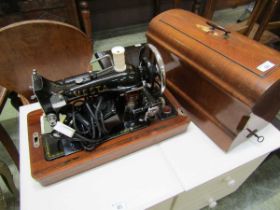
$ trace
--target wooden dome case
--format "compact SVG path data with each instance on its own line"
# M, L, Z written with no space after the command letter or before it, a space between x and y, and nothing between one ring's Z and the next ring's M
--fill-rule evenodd
M148 41L158 47L163 57L167 70L168 87L182 104L186 109L191 118L208 136L224 150L228 150L243 141L249 136L254 135L258 136L257 131L262 128L274 118L280 107L280 53L245 37L237 33L229 31L199 16L183 10L170 10L159 15L150 22L147 34ZM262 141L262 136L257 140Z

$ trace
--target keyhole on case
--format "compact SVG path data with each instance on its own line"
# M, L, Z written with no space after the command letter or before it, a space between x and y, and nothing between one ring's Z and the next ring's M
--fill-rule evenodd
M38 148L40 145L39 139L39 135L38 132L34 132L33 135L33 144L34 148Z

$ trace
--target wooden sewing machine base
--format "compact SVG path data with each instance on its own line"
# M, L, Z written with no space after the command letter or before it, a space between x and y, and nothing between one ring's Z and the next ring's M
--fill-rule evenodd
M42 114L42 110L36 110L28 114L27 118L28 124L29 146L31 171L33 178L45 186L57 182L66 178L90 169L98 166L121 157L164 140L175 135L185 131L189 122L188 118L184 113L183 109L173 96L167 91L165 91L165 95L172 105L179 111L177 116L161 121L156 121L147 127L121 136L113 139L101 145L91 152L82 151L63 157L51 161L47 161L44 156L42 140L41 136L40 117ZM38 138L34 138L34 133L39 133Z

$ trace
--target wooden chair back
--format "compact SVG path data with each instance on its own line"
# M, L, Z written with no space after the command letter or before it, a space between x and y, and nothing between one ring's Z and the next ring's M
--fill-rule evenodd
M0 29L0 85L8 89L16 92L22 95L29 100L32 94L31 85L31 78L32 70L35 69L42 75L51 80L56 80L61 79L84 72L89 70L90 62L93 52L92 42L85 34L78 29L70 25L60 22L45 20L34 20L15 23Z
M17 92L22 95L21 99L24 104L28 103L32 94L31 85L31 78L32 70L35 69L41 74L47 78L53 80L57 80L87 71L89 67L93 52L92 43L88 37L78 29L70 25L61 22L41 20L34 20L15 23L0 29L0 114L7 98L8 90ZM18 152L12 140L0 123L0 140L3 144L19 169L19 157Z

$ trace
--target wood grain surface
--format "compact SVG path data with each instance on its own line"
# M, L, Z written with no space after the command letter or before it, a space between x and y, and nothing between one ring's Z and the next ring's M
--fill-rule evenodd
M1 86L0 87L0 114L1 114L7 100L8 96L8 90L5 88Z
M243 129L252 112L256 115L269 122L271 122L280 108L280 53L240 34L232 32L226 36L222 30L212 29L204 18L183 10L171 10L161 14L153 19L149 25L147 35L148 41L157 46L163 57L166 66L172 66L167 74L168 84L169 88L179 101L186 109L192 120L214 141L225 150L229 148L232 142ZM275 65L265 71L258 70L259 66L268 61Z
M85 34L73 26L61 22L42 20L31 20L12 24L1 29L0 30L0 85L23 95L29 99L32 94L31 85L31 74L33 69L35 69L43 76L52 80L58 80L87 71L89 68L89 64L92 57L92 44Z
M159 142L185 131L189 122L188 117L180 111L178 111L179 114L175 117L160 121L156 121L147 127L121 136L104 143L91 152L82 151L60 158L48 162L44 157L44 153L42 145L42 140L41 135L39 138L40 145L37 149L33 144L33 133L37 131L40 135L40 116L42 115L42 110L36 110L36 111L29 113L27 118L28 124L29 148L31 169L32 177L45 186L57 182L66 178L90 169L98 166L121 157ZM178 110L184 110L181 106L171 94L166 89L165 94L172 105Z

